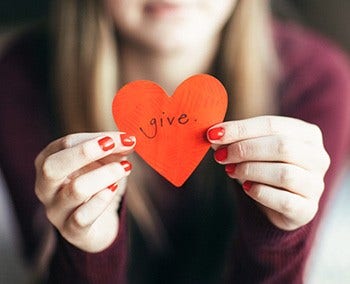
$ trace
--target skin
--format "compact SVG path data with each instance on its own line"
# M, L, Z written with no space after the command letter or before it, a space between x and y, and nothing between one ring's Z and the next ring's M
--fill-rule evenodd
M127 44L130 46L142 47L142 53L152 53L167 54L168 57L170 53L182 52L186 49L192 49L195 47L200 47L203 42L217 42L221 30L231 14L236 4L236 0L211 1L213 0L105 0L106 6L112 17L119 35L123 38L122 44Z
M127 147L122 145L119 132L105 132L103 133L79 133L66 136L52 142L38 155L35 161L37 176L35 190L36 194L45 207L47 216L50 221L60 232L65 239L80 249L90 252L98 252L109 246L117 236L119 220L116 213L121 199L125 191L126 178L130 173L120 163L132 150L135 145ZM112 138L115 144L114 148L107 151L102 150L98 141L106 136ZM115 183L119 186L116 191L112 191L107 187Z
M224 0L220 1L204 0L104 0L111 17L115 24L118 34L121 39L118 43L122 70L122 83L141 78L155 81L165 89L171 95L176 87L186 78L194 74L208 72L213 64L220 42L220 33L236 6L236 0ZM166 9L169 4L174 8ZM148 12L153 9L159 12Z
M235 164L237 169L228 176L241 181L253 181L252 187L245 191L259 206L273 224L282 230L294 230L308 223L315 215L320 197L324 189L323 179L330 162L323 145L321 132L317 126L296 119L274 116L264 116L238 121L229 121L212 127L222 127L225 131L224 136L217 140L210 140L214 149L227 146L228 154L226 160L217 162L224 165ZM125 189L127 175L120 163L121 159L126 159L134 146L124 147L120 141L120 132L107 132L105 133L79 133L60 138L49 145L40 153L36 160L36 194L46 208L48 218L66 240L82 250L89 252L98 252L104 250L115 240L119 226L119 220L116 212ZM122 39L119 43L120 65L124 82L140 79L148 79L157 82L170 94L181 81L193 74L207 72L212 65L219 43L221 29L234 9L236 1L232 0L213 1L209 0L148 1L144 0L105 0L106 6ZM191 6L176 16L161 9L154 14L145 13L145 8L165 2L180 3ZM97 141L106 136L112 137L116 147L108 151L101 150ZM119 188L113 192L106 188L116 182Z
M292 118L273 116L263 116L244 120L221 123L213 127L222 127L226 133L218 140L210 140L214 149L227 148L227 158L219 163L225 165L233 164L236 166L233 173L229 173L230 177L242 181L252 181L252 187L244 192L257 202L263 212L274 225L283 230L294 230L310 222L317 212L319 200L324 189L324 176L330 164L330 159L324 148L320 129L315 125Z

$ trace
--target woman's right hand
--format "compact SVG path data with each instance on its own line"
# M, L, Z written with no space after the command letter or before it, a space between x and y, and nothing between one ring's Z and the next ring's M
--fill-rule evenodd
M45 206L47 217L65 239L79 249L89 252L99 252L107 248L117 237L119 220L117 211L126 187L126 178L130 173L131 165L126 159L127 155L132 152L136 142L135 137L119 132L105 132L103 133L83 133L68 135L49 144L38 156L35 161L36 171L36 178L35 191L38 198Z

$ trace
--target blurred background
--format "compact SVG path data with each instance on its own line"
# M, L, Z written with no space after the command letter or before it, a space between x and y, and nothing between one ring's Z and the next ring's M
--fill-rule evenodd
M305 280L305 284L313 284L334 283L341 284L350 283L350 246L348 242L350 234L350 223L349 219L350 213L350 169L348 166L338 184L338 192L334 197L325 219L318 233L316 248L309 262L309 272ZM276 16L288 21L296 21L322 34L331 39L350 55L350 0L335 0L331 1L323 0L271 0ZM5 190L6 186L3 181L0 171L0 283L28 283L28 279L32 279L30 267L21 261L19 249L19 241L16 237L17 231L16 224L12 217L11 209L8 205L10 201ZM46 0L29 1L25 0L0 0L0 53L6 45L15 35L17 31L46 18L50 1Z

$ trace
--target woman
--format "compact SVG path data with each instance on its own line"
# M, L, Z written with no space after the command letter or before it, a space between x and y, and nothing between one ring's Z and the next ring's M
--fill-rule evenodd
M1 110L2 119L10 118L11 124L1 126L1 155L2 165L18 214L29 252L37 242L33 221L43 216L33 190L45 209L47 218L55 229L56 246L51 260L48 277L50 283L124 283L128 281L132 283L300 283L318 224L348 146L350 117L350 92L349 71L342 56L329 44L296 28L270 22L268 1L255 0L195 1L88 0L84 1L57 1L54 11L53 46L47 46L40 36L24 39L10 50L1 63L4 104ZM138 79L154 80L170 94L186 78L197 73L212 73L223 82L229 93L229 109L225 122L208 128L207 136L215 152L207 155L195 172L180 190L174 188L132 153L137 142L132 134L116 131L110 112L110 106L115 90L127 82ZM53 51L52 80L47 76L49 63L42 62L48 49ZM35 155L36 181L30 167ZM46 96L52 86L55 96ZM127 205L123 196L128 188ZM128 223L126 211L132 214Z

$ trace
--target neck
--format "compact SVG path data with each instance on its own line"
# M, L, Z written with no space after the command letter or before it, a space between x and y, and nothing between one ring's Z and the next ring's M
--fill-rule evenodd
M121 83L124 84L131 81L140 79L153 81L160 85L169 95L173 94L177 86L185 79L192 75L200 73L209 73L214 61L218 46L217 40L210 44L206 44L172 52L160 52L152 51L136 47L131 44L125 43L119 46L120 53Z

